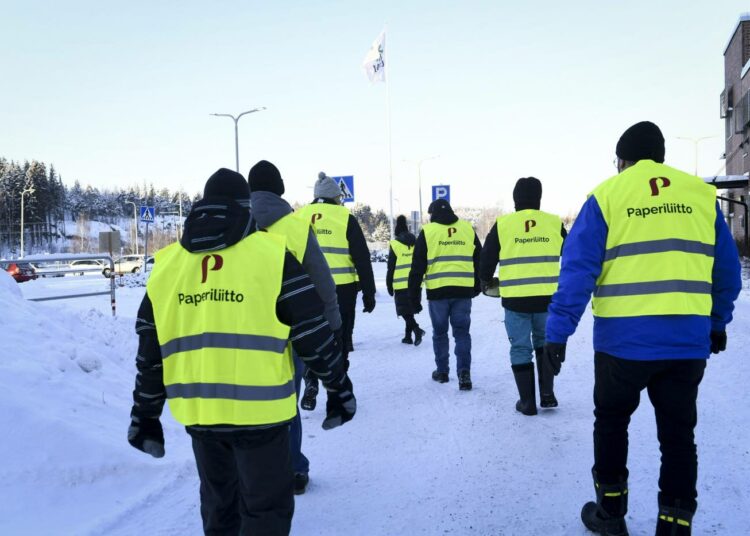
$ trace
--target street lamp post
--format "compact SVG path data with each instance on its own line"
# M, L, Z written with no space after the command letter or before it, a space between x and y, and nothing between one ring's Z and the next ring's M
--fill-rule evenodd
M694 146L694 175L698 175L698 143L707 139L715 138L717 136L705 136L697 138L687 137L677 137L677 139L693 142Z
M236 164L236 170L239 174L239 160L238 137L238 123L240 118L245 115L252 113L261 111L267 109L264 107L259 107L239 114L236 117L230 114L221 114L213 113L209 115L220 117L229 117L234 121L235 137Z
M126 204L130 204L133 205L133 219L134 238L135 246L135 254L138 255L138 250L137 227L137 222L136 205L134 202L130 201L125 201Z
M36 191L33 185L28 185L21 193L21 208L20 231L20 253L19 258L23 258L24 256L24 195L28 194L32 194Z
M434 155L419 160L415 162L411 161L406 161L409 162L416 163L418 170L418 178L419 198L419 202L420 226L421 226L423 219L422 189L421 168L422 164L427 161L439 158L440 155Z

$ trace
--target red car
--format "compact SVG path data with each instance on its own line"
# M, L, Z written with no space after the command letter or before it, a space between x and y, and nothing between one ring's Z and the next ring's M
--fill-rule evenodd
M8 262L0 264L0 267L10 274L15 280L15 281L19 283L37 279L36 270L29 263L21 262Z

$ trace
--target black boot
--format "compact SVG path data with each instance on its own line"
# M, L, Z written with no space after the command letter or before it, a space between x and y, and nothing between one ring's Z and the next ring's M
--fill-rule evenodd
M543 353L543 348L535 348L536 364L540 397L540 406L543 408L553 408L558 406L558 402L554 394L553 385L554 387L554 375L544 366Z
M414 346L419 346L422 342L424 334L425 336L425 331L423 330L418 326L414 329Z
M432 372L432 379L437 382L440 383L445 383L449 382L449 376L447 372L440 372L436 370Z
M405 329L405 335L401 342L405 344L413 344L412 335L412 330L408 325Z
M472 390L473 385L471 380L470 371L465 369L458 372L459 390Z
M311 411L315 409L316 405L316 399L319 389L318 384L318 380L309 369L307 369L304 377L305 387L300 406L303 410Z
M532 362L520 365L512 365L512 368L519 393L520 399L516 404L516 410L527 416L537 415L537 411L535 391L534 366Z
M589 502L585 504L581 512L581 520L588 530L604 536L629 536L624 516L627 512L628 494L627 481L622 477L618 483L612 484L603 484L598 482L596 474L594 472L594 483L597 498L597 502Z
M659 503L659 513L656 530L656 536L691 536L692 520L694 511L680 507L680 502L678 499L675 506L669 506Z

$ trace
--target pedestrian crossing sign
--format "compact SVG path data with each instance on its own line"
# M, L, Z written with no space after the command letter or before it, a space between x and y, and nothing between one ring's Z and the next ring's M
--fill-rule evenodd
M343 202L354 202L354 191L353 176L341 176L337 177L331 177L339 186L341 190L341 194L343 197Z
M152 207L146 206L140 206L140 221L146 223L154 223L155 219L155 207L151 206Z

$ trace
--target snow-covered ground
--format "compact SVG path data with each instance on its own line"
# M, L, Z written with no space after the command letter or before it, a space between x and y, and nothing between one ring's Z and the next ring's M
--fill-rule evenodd
M311 413L304 412L304 451L312 462L309 492L297 498L293 530L295 535L585 535L578 516L582 503L591 498L593 360L591 346L591 317L588 313L571 343L556 389L560 407L529 419L513 411L516 396L499 301L483 297L475 299L472 323L474 391L459 393L455 376L444 386L430 380L434 365L429 337L419 348L401 345L402 325L384 288L384 264L377 264L378 304L372 315L358 313L351 374L359 403L355 420L329 433L320 428L325 404ZM157 461L131 448L125 440L135 368L136 339L132 325L144 288L117 288L118 316L112 319L108 296L43 303L28 302L12 295L14 284L0 271L0 332L4 350L0 365L0 461L0 534L6 535L188 535L201 533L197 477L187 434L165 413L166 457ZM729 328L729 350L711 359L700 391L697 436L700 457L699 504L694 534L747 535L750 498L750 435L747 380L750 375L750 291L745 290L737 305L734 323ZM630 526L632 535L653 534L659 459L652 408L646 396L630 427ZM27 298L106 288L106 279L92 276L33 280L18 286ZM417 319L429 331L429 318L425 311Z

